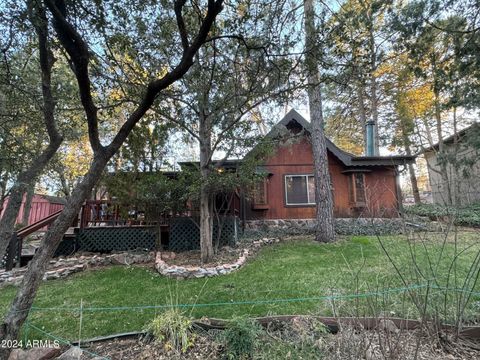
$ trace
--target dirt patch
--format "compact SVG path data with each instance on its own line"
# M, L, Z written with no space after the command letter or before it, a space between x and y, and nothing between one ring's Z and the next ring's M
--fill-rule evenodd
M370 360L379 359L415 359L431 360L476 359L480 358L480 344L469 340L455 339L447 334L431 337L425 331L415 330L401 330L387 326L374 330L366 330L357 326L342 326L340 331L336 334L328 333L325 326L313 317L296 317L288 321L272 321L265 328L259 340L254 359L349 359L353 360L362 359ZM165 345L147 338L141 339L123 339L92 344L87 350L99 355L108 357L114 360L121 359L125 360L136 359L183 359L187 360L200 359L219 360L225 357L219 334L222 330L214 329L207 330L197 329L194 344L186 353L179 353L165 347ZM90 358L86 354L84 359Z
M165 347L164 344L148 339L120 339L92 344L85 349L89 352L103 357L107 357L112 360L143 360L156 359L160 360L175 359L189 360L210 359L219 359L221 352L221 345L216 342L214 332L209 333L203 332L197 334L193 346L183 353ZM84 353L81 359L92 359L91 355Z

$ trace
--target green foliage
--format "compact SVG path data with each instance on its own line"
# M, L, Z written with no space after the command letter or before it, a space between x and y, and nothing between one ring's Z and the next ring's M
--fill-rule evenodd
M113 198L123 211L134 208L138 211L145 211L146 221L156 221L157 217L164 213L181 213L186 207L186 203L188 199L188 192L185 191L189 177L188 174L181 173L175 178L170 178L159 172L120 172L106 175L103 181L111 197ZM121 216L127 217L128 213Z
M194 209L198 202L202 181L198 168L195 163L182 164L182 170L168 176L157 169L153 171L119 171L105 175L102 181L109 194L121 206L122 212L134 208L139 211L144 211L148 221L155 221L157 217L163 213L170 213L174 214L181 213L187 209L187 202L192 202ZM260 145L247 155L234 171L227 169L220 163L216 169L212 165L212 170L209 174L207 181L208 188L213 193L231 193L240 188L248 189L266 175L256 168L268 156L272 153L273 145L269 139L262 139ZM126 213L121 216L127 217Z
M226 358L230 360L243 360L252 358L258 343L259 337L263 332L261 325L255 320L242 317L240 318L236 318L229 322L227 329L221 334L221 338L224 344Z
M437 220L446 217L453 219L453 223L456 225L467 226L480 227L480 203L476 203L467 206L458 208L450 206L445 206L434 204L420 204L407 207L404 209L408 213L414 215L427 217L432 220Z
M192 321L177 309L170 309L159 315L147 326L147 331L151 332L157 341L164 343L165 349L173 349L178 351L185 352L192 346L195 339L195 335L192 331Z
M309 359L309 360L326 358L326 356L322 356L322 354L318 347L309 343L307 344L296 344L290 341L267 339L269 340L264 342L255 355L255 358L261 360L281 359L300 360Z

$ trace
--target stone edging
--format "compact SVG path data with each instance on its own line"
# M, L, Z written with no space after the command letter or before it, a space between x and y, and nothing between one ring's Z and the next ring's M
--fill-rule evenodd
M155 261L155 267L160 274L169 277L180 279L197 278L210 277L228 274L241 268L246 262L248 257L252 257L261 246L274 243L277 243L281 240L273 238L265 238L252 242L249 248L244 249L240 257L235 262L219 265L212 267L186 266L168 265L162 258L162 253L158 251Z
M88 268L111 265L126 265L139 264L151 262L154 258L154 253L136 253L122 252L114 254L106 254L84 255L78 257L60 258L50 261L47 272L44 275L43 280L52 280L66 277L71 274L85 270ZM27 267L21 268L10 271L0 270L0 287L7 285L18 285L22 280L27 269Z
M169 265L161 258L161 252L158 252L155 257L154 252L144 253L135 253L125 252L109 254L82 255L77 257L61 258L50 261L48 269L43 278L43 281L64 278L74 273L80 272L90 268L111 265L128 265L148 263L155 259L155 267L159 273L165 276L183 279L209 277L228 274L241 268L246 262L248 257L252 257L261 246L278 242L281 240L274 238L265 238L252 242L249 247L244 249L241 255L234 263L224 264L213 267L196 267ZM27 269L27 266L10 271L0 270L0 288L6 285L19 285L22 280Z

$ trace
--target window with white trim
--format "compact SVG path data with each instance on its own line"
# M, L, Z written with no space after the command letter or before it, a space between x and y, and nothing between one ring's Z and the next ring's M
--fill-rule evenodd
M309 174L303 175L285 175L285 195L286 205L315 205L315 190L314 179L313 175Z

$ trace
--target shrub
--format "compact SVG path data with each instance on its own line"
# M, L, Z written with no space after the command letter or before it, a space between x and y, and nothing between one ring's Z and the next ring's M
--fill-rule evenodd
M226 329L221 335L221 339L225 347L225 354L228 360L233 360L252 359L256 345L258 341L258 337L264 332L261 326L257 321L246 318L238 318L231 321Z
M335 232L339 235L384 235L399 234L404 232L404 223L402 219L398 218L337 218L335 221ZM311 225L296 226L294 225L281 227L270 227L266 226L256 229L245 229L243 234L239 240L257 240L266 237L275 237L294 236L315 235L315 228Z
M462 207L444 206L436 204L423 204L413 205L405 208L405 211L409 214L427 217L432 220L437 220L444 217L452 217L454 225L478 227L480 226L480 202Z
M166 311L154 319L147 327L147 331L151 332L157 341L164 342L166 349L172 349L183 352L186 352L188 348L192 346L194 341L194 335L192 331L193 322L177 309L172 309Z

